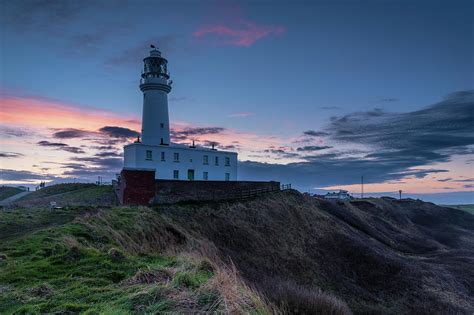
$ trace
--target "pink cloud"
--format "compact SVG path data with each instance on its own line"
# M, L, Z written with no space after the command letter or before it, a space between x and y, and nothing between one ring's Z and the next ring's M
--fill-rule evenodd
M216 44L227 45L231 45L245 47L249 47L257 41L270 36L281 36L286 32L286 28L282 26L267 26L257 25L254 21L240 20L238 22L231 26L221 24L201 28L194 32L193 36L198 39L211 37L211 41Z

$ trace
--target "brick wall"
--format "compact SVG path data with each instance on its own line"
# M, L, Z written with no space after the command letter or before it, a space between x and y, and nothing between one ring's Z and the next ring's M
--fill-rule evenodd
M130 205L149 205L153 199L155 194L155 170L133 170L123 169L121 173L120 182L118 185L117 194L119 200L121 204Z

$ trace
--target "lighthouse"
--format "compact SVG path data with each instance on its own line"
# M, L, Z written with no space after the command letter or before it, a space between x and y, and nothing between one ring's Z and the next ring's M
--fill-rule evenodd
M137 141L124 146L124 170L139 171L153 171L156 180L237 181L237 152L219 150L218 147L204 147L194 143L173 143L170 138L170 127L168 103L168 95L171 91L172 83L168 69L168 62L157 48L152 46L148 56L143 59L143 67L140 79L139 87L143 94L141 141Z
M149 56L143 59L144 66L141 76L140 85L140 89L143 93L142 131L142 143L152 145L170 145L170 132L168 106L168 94L171 90L171 84L170 75L167 66L167 60L161 56L161 52L157 48L153 47Z

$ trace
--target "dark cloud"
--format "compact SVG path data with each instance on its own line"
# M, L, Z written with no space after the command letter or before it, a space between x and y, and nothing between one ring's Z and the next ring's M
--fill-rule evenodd
M23 157L24 155L20 153L10 152L0 152L0 158L16 158Z
M93 146L90 148L102 151L109 150L113 150L117 149L117 147L110 145L107 145L103 146Z
M170 132L172 140L175 141L191 140L203 135L216 134L222 133L225 129L226 128L218 127L196 127L194 128L186 128L182 130L176 130L172 129Z
M279 148L277 149L267 149L262 152L266 153L270 153L274 155L277 155L279 159L288 158L295 158L300 156L299 154L291 152L289 152L284 149Z
M57 150L61 150L72 153L80 154L84 154L86 152L80 148L76 147L70 146L68 144L56 142L51 142L43 140L44 141L39 141L37 144L41 146L48 147L56 148Z
M64 143L51 142L47 141L39 141L37 144L41 146L54 147L67 147L68 145Z
M108 170L114 170L114 173L115 172L121 168L122 168L123 164L123 159L121 158L117 158L109 157L111 158L91 157L73 157L69 160L76 162L79 162L86 163L88 167L99 168L99 169Z
M60 149L71 153L82 154L86 152L80 148L76 147L66 146L68 147L63 147Z
M320 131L308 130L303 133L304 135L314 137L320 137L329 136L329 133L327 132Z
M275 180L297 184L303 187L352 184L359 183L363 174L366 183L377 183L402 179L406 177L422 178L430 174L447 172L447 170L426 167L435 163L448 162L453 154L469 154L473 151L466 147L474 144L474 91L466 91L451 94L442 101L424 109L407 113L388 113L378 109L368 112L360 112L333 118L327 128L322 132L310 130L303 133L308 136L325 136L330 135L329 140L350 145L358 145L369 148L371 153L360 154L356 157L339 153L332 153L302 157L304 161L285 165L269 164L248 161L240 163L239 178L249 180Z
M94 155L97 157L121 157L124 155L121 153L119 153L115 151L103 151L105 152L101 152Z
M452 181L452 178L446 178L444 179L440 179L437 181L442 182L447 182Z
M465 188L474 188L474 184L467 184L462 186Z
M116 138L129 138L138 137L139 133L136 131L127 128L115 126L106 126L99 129L100 132L108 136Z
M94 133L90 131L89 131L71 128L67 128L69 129L60 129L55 131L52 135L54 138L63 139L79 138L83 138L92 134Z
M331 146L305 146L301 147L299 147L298 146L297 151L318 151L328 149L333 147Z
M414 152L422 158L426 155L431 155L433 151L463 147L474 144L474 129L473 125L474 117L474 91L466 91L451 94L441 102L421 110L407 113L389 113L378 110L367 112L354 113L333 119L326 131L330 132L332 140L368 145L374 145L380 148L393 151ZM440 152L438 156L444 154Z
M27 171L16 170L6 169L0 169L0 179L7 181L20 181L29 182L37 180L44 180L48 178L48 177L33 172Z

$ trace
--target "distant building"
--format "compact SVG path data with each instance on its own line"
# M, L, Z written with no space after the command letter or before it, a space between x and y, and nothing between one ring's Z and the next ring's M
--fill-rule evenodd
M325 196L324 194L324 199L335 200L347 200L351 198L351 197L347 190L339 190L339 192L328 192Z
M141 76L140 89L143 93L142 137L135 142L124 147L124 170L150 170L155 171L155 179L174 180L237 181L237 153L217 150L214 146L208 148L191 145L175 144L170 141L170 129L168 107L168 94L171 90L172 83L167 66L167 60L161 56L161 52L153 47L148 57L144 58L144 68Z

